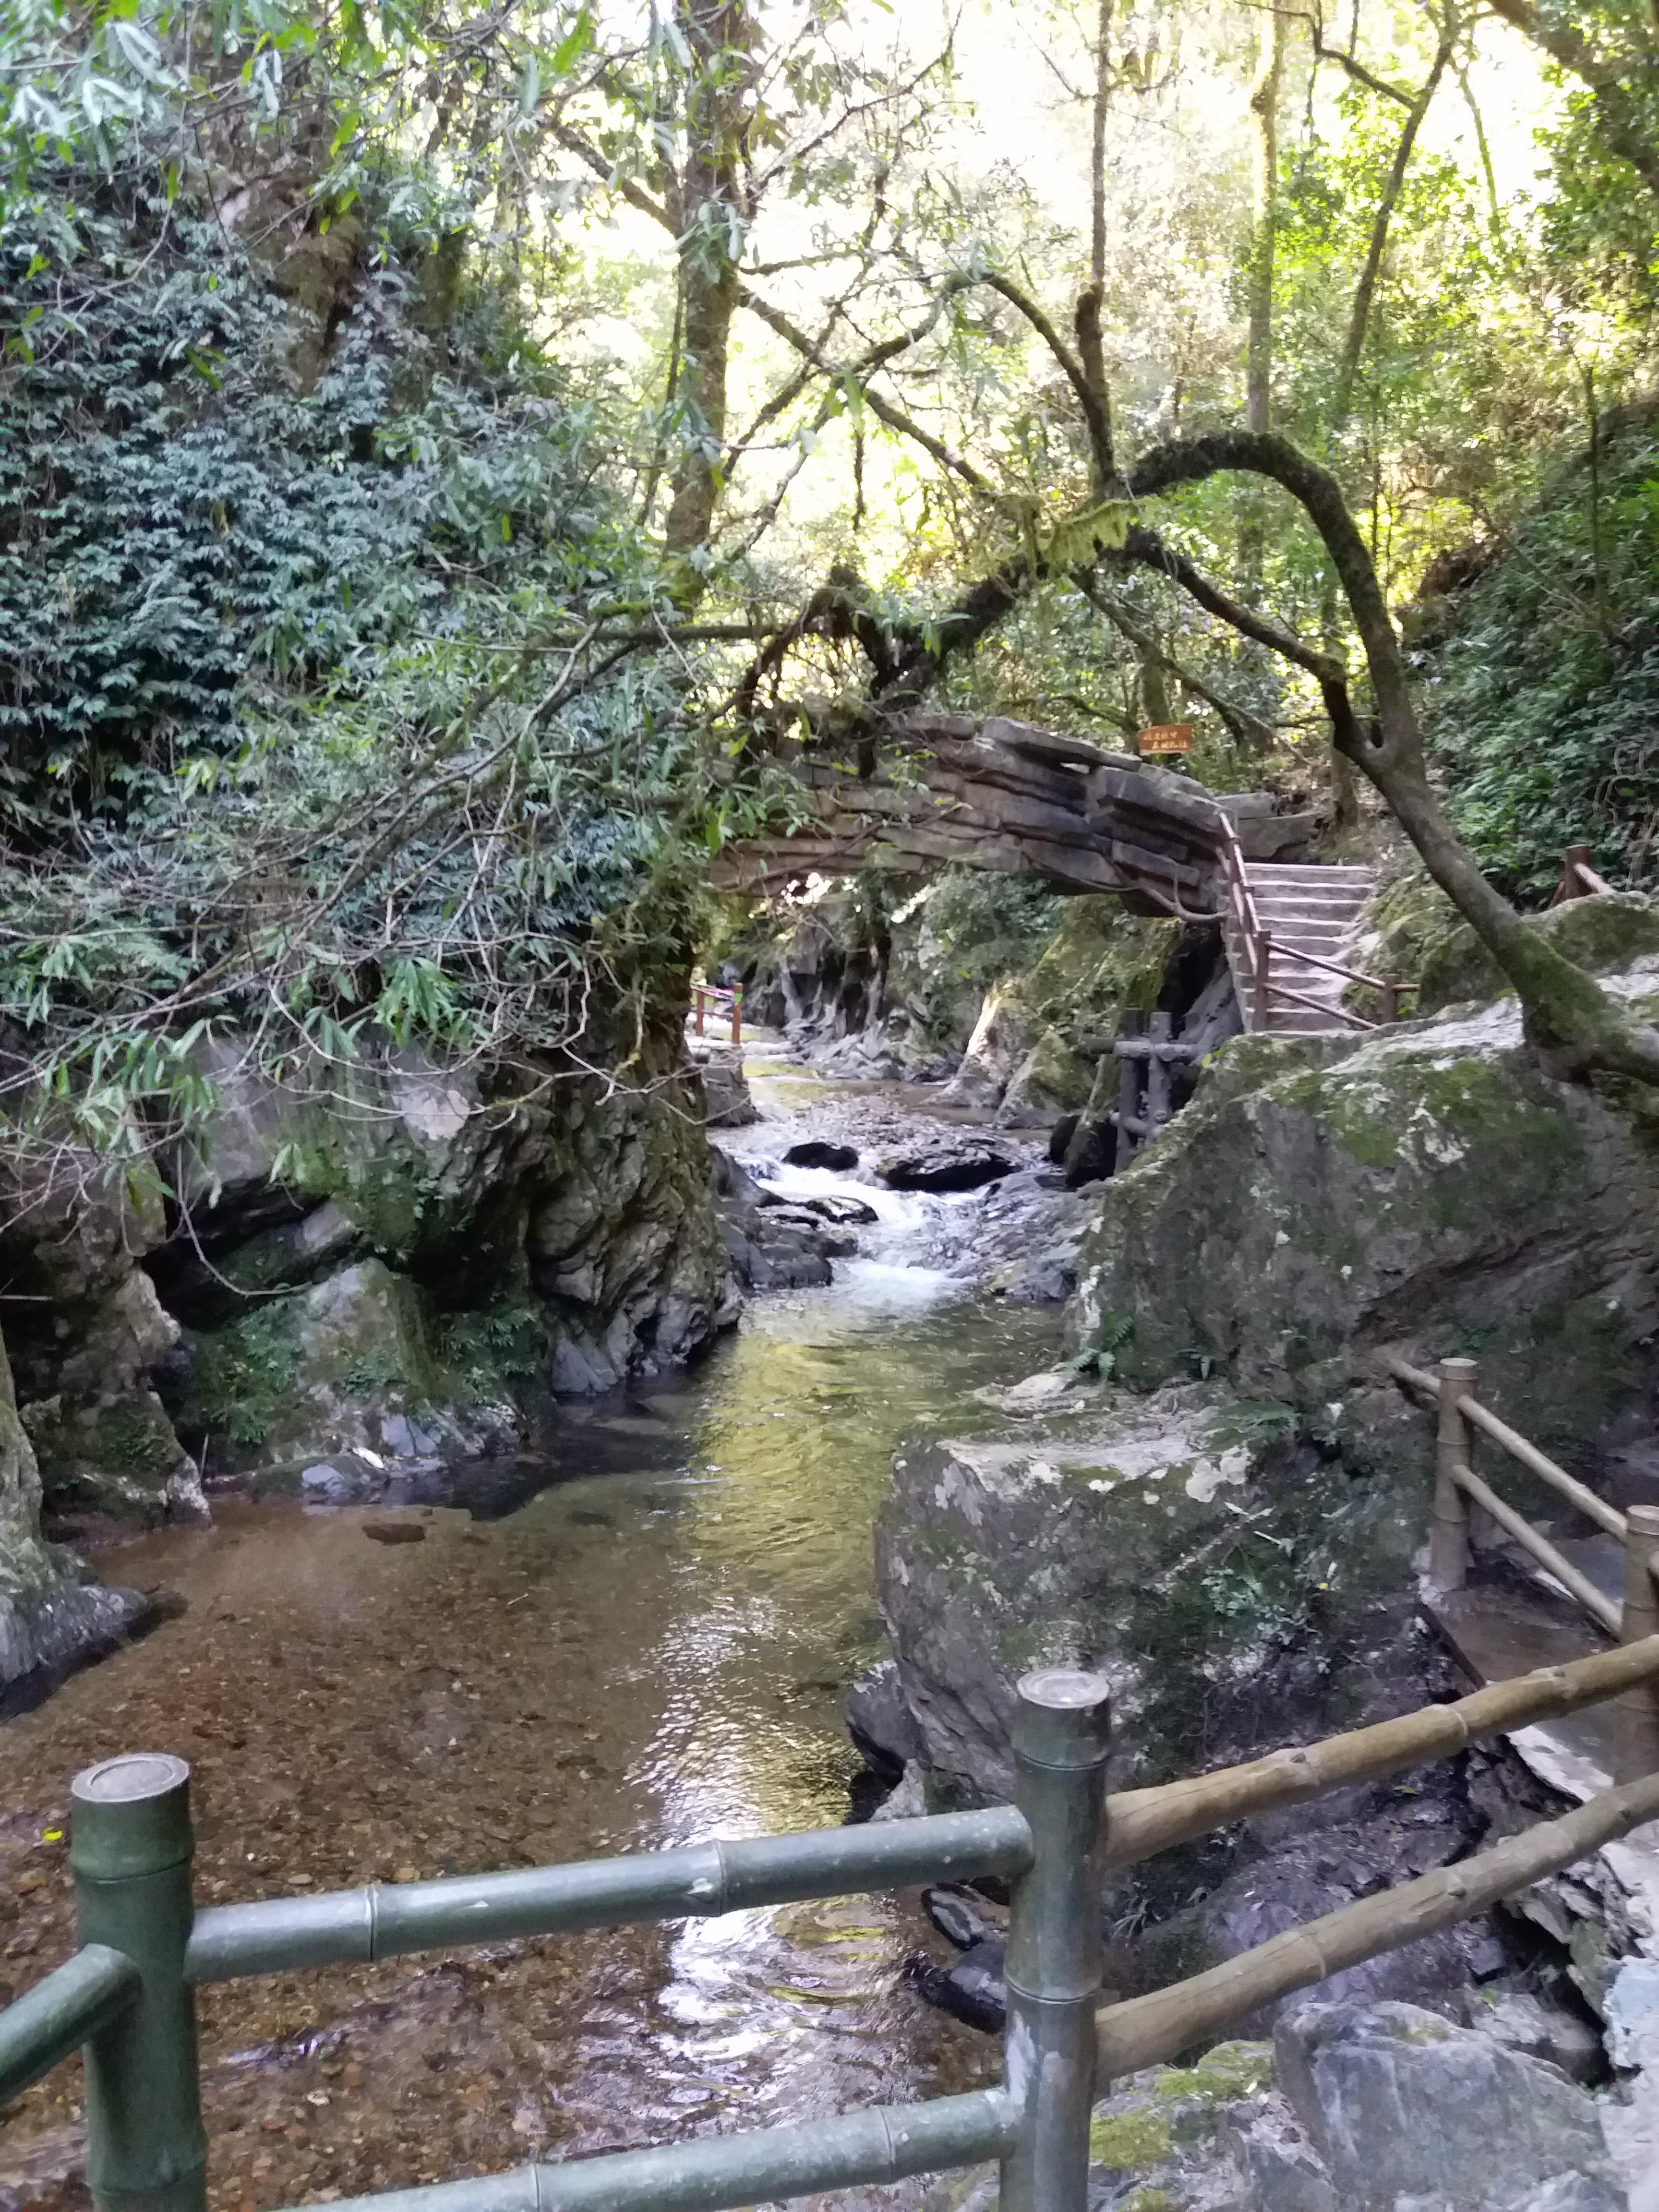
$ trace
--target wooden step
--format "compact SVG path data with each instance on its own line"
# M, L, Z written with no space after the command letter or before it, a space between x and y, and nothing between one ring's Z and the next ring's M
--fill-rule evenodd
M1249 881L1350 881L1375 886L1376 879L1376 871L1358 864L1308 864L1245 862L1245 875Z

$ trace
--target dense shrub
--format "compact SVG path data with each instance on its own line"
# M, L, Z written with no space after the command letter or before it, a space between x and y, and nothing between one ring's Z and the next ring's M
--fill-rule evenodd
M1428 699L1431 748L1449 783L1454 817L1481 863L1510 893L1535 903L1556 883L1567 843L1589 843L1601 869L1614 880L1645 887L1655 876L1654 835L1659 824L1659 423L1650 412L1612 424L1593 471L1587 455L1565 465L1480 580L1462 595L1450 638L1433 656Z

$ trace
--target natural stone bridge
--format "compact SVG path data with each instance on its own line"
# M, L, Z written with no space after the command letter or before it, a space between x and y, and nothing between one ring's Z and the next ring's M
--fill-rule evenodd
M1275 816L1265 794L1214 797L1183 778L1127 755L1010 720L917 714L888 723L878 738L797 745L779 753L811 795L812 822L794 832L733 846L717 862L717 880L732 888L770 890L811 873L852 873L872 854L888 866L919 872L950 860L1039 878L1062 893L1118 892L1133 912L1215 914L1224 811L1232 817L1247 858L1263 860L1290 856L1304 846L1313 824L1307 816Z

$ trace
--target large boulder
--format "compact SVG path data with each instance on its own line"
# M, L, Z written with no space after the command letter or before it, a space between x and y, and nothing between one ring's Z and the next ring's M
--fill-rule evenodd
M1370 2008L1325 2005L1305 2006L1275 2031L1275 2080L1326 2164L1340 2203L1360 2212L1392 2212L1401 2197L1474 2212L1503 2212L1539 2198L1536 2193L1600 2190L1608 2202L1616 2182L1595 2104L1554 2067L1413 2005L1388 2002Z
M1118 1374L1146 1388L1201 1365L1301 1413L1367 1460L1409 1417L1390 1389L1378 1387L1375 1352L1394 1345L1425 1358L1479 1348L1486 1395L1539 1443L1581 1455L1601 1427L1642 1388L1659 1316L1659 1159L1650 1134L1659 1105L1647 1095L1553 1081L1523 1043L1518 1008L1511 999L1481 1012L1351 1040L1240 1037L1224 1049L1190 1108L1100 1194L1095 1226L1085 1241L1070 1331L1080 1348L1114 1338Z
M1115 2085L1094 2109L1091 2134L1090 2204L1109 2212L1626 2212L1626 2181L1608 2160L1598 2104L1552 2067L1409 2005L1305 2007L1271 2044L1240 2040L1214 2048L1189 2066L1150 2069ZM998 2212L998 2179L988 2171L929 2192L925 2212Z
M701 1088L666 1030L647 1036L627 1085L560 1064L541 1072L449 1069L388 1040L347 1066L299 1060L278 1083L229 1037L204 1041L198 1057L217 1101L202 1124L160 1154L158 1180L110 1185L93 1162L62 1151L52 1175L8 1207L0 1249L26 1317L16 1340L18 1393L53 1504L140 1515L201 1511L195 1467L204 1449L215 1471L301 1462L360 1444L385 1449L386 1425L415 1453L473 1451L514 1433L539 1394L599 1389L684 1362L736 1316L732 1266L709 1195Z
M996 1121L1005 1127L1050 1128L1063 1114L1079 1111L1088 1102L1095 1072L1094 1062L1070 1048L1053 1026L1043 1029L1008 1081L997 1109Z
M145 1613L148 1602L136 1591L82 1583L68 1554L42 1540L40 1525L41 1485L31 1441L17 1413L11 1373L3 1343L0 1343L0 1711L120 1638Z
M702 1086L705 1124L712 1129L749 1126L761 1118L749 1088L741 1047L705 1039L691 1039L688 1041L688 1059Z
M1618 893L1572 899L1528 919L1528 925L1566 957L1590 974L1610 975L1629 970L1634 963L1659 955L1659 906L1638 893ZM1421 965L1421 1012L1431 1015L1453 1005L1492 1002L1510 988L1490 954L1467 923L1459 922L1431 945Z
M1006 1799L1013 1784L1008 1732L1016 1680L1035 1664L1085 1656L1113 1680L1116 1771L1123 1782L1165 1778L1247 1735L1251 1716L1270 1709L1277 1741L1297 1724L1334 1724L1361 1710L1373 1682L1362 1630L1373 1612L1402 1594L1410 1553L1421 1538L1427 1498L1407 1500L1390 1480L1357 1482L1339 1462L1294 1439L1285 1408L1240 1397L1222 1382L1173 1384L1147 1396L1121 1390L1065 1392L1060 1377L1002 1395L1014 1424L987 1436L909 1442L899 1453L876 1534L878 1589L899 1676L937 1791L944 1798ZM1311 1633L1336 1623L1345 1632L1328 1666L1309 1670L1300 1656Z
M890 1188L943 1194L964 1193L1014 1173L1018 1161L1006 1152L980 1141L942 1139L924 1143L881 1160L875 1172Z

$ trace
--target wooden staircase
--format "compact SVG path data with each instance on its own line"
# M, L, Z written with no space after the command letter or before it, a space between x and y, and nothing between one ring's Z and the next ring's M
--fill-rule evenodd
M1247 860L1230 840L1224 942L1245 1030L1269 1029L1280 1036L1309 1036L1320 1030L1370 1028L1343 1004L1343 993L1355 975L1342 958L1364 907L1376 896L1376 869Z

